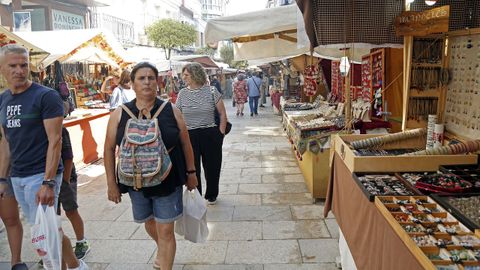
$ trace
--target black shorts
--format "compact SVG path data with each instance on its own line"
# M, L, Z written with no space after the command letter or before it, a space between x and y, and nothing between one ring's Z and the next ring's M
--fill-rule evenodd
M60 205L62 205L62 207L66 212L71 211L78 209L77 198L77 181L71 181L69 185L66 181L62 181L58 202L57 212L60 216Z

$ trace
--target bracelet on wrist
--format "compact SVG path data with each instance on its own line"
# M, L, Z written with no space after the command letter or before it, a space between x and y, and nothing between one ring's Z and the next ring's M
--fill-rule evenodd
M187 170L186 173L187 175L191 174L195 174L196 172L196 170Z
M4 177L0 178L0 183L7 183L8 181L8 179L6 178L2 178Z

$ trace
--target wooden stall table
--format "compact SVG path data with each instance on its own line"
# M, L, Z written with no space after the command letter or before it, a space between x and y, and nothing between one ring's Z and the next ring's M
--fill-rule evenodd
M100 109L93 109L89 110L83 110L75 115L78 118L68 119L63 122L64 127L72 127L76 125L79 125L82 131L82 143L83 157L82 159L85 164L88 164L97 161L99 157L97 150L98 145L94 138L92 133L92 129L90 123L91 121L105 116L109 116L110 112L108 110ZM102 128L106 129L106 126Z
M338 154L335 153L333 161L333 177L330 181L324 211L325 217L331 209L339 226L344 235L353 258L358 269L372 270L377 269L402 270L407 269L411 270L424 269L377 208L374 203L369 201L358 185L354 180L352 174Z

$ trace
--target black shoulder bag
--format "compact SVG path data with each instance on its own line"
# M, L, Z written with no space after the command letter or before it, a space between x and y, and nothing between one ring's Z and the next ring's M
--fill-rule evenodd
M211 89L213 104L214 108L215 122L217 126L220 126L220 118L219 113L216 107L215 101L214 92L212 92L214 91L218 91L214 88L213 91ZM226 126L225 131L225 135L226 135L231 131L232 125L228 120Z

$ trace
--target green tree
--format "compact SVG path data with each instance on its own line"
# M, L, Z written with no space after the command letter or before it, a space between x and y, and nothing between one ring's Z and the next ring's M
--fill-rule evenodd
M211 48L207 46L207 47L198 48L195 53L198 54L211 56L209 57L213 58L216 51L216 49L212 48Z
M194 43L196 39L196 32L195 28L191 25L184 23L171 19L162 19L155 22L151 25L146 28L147 38L153 42L155 46L159 47L165 50L166 59L170 59L171 54L171 50L175 48L182 48L186 46Z
M220 55L222 59L223 62L228 64L230 67L240 69L246 68L248 66L248 62L246 61L234 61L234 52L233 47L230 43L220 48Z

